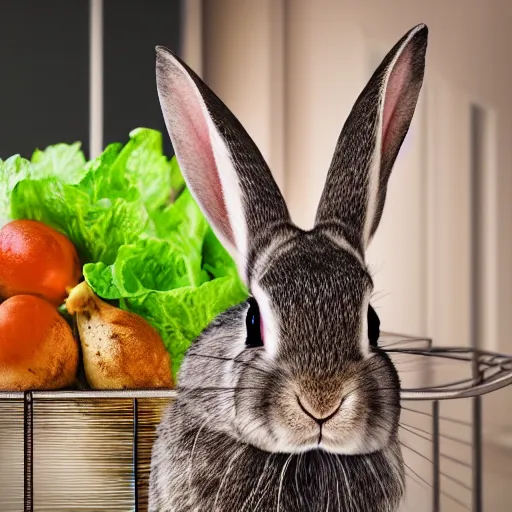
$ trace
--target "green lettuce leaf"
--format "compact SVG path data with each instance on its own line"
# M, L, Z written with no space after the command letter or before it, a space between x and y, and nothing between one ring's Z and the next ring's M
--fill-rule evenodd
M33 154L31 160L33 170L32 177L57 177L62 181L66 183L77 183L81 180L85 173L85 168L86 160L81 148L81 144L77 142L73 144L66 144L62 143L47 147L44 151L36 149Z
M210 227L209 227L204 239L203 248L203 268L214 278L216 278L228 276L234 278L238 278L238 271L233 260L225 248L219 241Z
M13 219L11 208L11 201L12 193L17 183L25 179L33 179L51 177L57 177L62 183L77 183L84 176L86 162L84 154L80 149L80 143L70 144L58 144L48 147L43 151L36 149L30 161L23 158L19 155L15 155L4 161L0 160L0 226Z
M19 155L15 155L4 161L0 160L0 227L12 219L11 202L12 192L17 183L31 175L32 171L32 166L30 162Z
M85 264L84 269L84 277L93 290L101 297L107 299L117 299L140 296L153 291L167 291L182 287L197 286L208 280L208 276L201 268L201 261L200 254L194 258L169 241L152 238L142 238L135 244L121 246L114 263L106 266L103 262Z
M148 210L158 209L169 202L171 193L171 177L172 165L163 153L162 133L154 130L139 128L130 132L130 140L121 150L118 157L114 163L114 167L122 169L124 176L137 187Z
M157 235L161 238L166 239L171 239L186 252L193 255L200 254L202 250L203 241L208 230L209 226L204 216L189 191L186 188L180 195L175 202L151 213L151 218L154 224Z
M115 260L110 266L101 262L84 265L84 275L88 283L99 296L108 299L117 299L130 296L137 296L152 291L169 290L184 286L198 286L209 279L208 272L202 268L203 239L209 227L203 215L189 192L185 190L175 203L158 212L154 212L152 217L158 237L141 236L136 243L120 247Z
M140 194L136 187L126 178L123 168L115 165L120 153L122 149L122 144L118 143L114 143L107 146L103 153L98 157L87 164L87 173L81 181L79 188L88 194L92 202L96 202L106 199L112 200L121 198L129 201L133 201L140 198Z

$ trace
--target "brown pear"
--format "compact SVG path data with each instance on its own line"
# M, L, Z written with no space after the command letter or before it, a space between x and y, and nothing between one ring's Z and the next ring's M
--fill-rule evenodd
M128 389L173 388L173 383L170 357L157 331L144 319L140 316L108 304L99 298L85 281L72 289L66 301L66 306L69 313L75 315L82 349L85 374L89 385L94 389Z

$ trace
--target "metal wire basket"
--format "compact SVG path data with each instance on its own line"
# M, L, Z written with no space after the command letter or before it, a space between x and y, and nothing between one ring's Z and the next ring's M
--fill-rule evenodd
M74 391L12 393L0 393L0 512L41 511L55 512L130 511L146 511L151 450L156 430L164 408L176 397L173 390L109 391L78 390ZM482 396L512 384L512 357L464 348L433 347L431 340L384 333L379 344L394 360L402 380L402 412L400 432L407 470L408 490L403 509L417 512L469 510L479 512L484 511L484 492L482 424Z

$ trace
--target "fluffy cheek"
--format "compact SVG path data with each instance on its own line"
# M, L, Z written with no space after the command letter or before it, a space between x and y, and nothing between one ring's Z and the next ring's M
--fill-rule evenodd
M395 369L390 360L386 357L382 356L380 357L376 356L370 360L371 364L367 371L367 375L371 375L372 379L365 380L363 388L365 395L365 400L371 413L368 415L366 425L366 443L375 449L380 449L389 444L391 438L395 436L398 429L400 414L400 382Z
M364 436L362 440L362 447L360 453L371 453L383 449L389 445L396 430L395 424L399 423L395 408L393 407L386 410L378 412L375 410L371 411L366 420L364 430Z
M322 443L325 449L337 453L348 455L355 455L375 450L368 450L367 430L366 426L370 411L364 404L362 393L357 390L348 394L343 402L338 414L324 424L323 429L323 438Z
M235 414L234 424L236 432L240 440L263 450L273 452L276 447L276 438L272 428L275 405L275 390L279 388L271 368L267 364L266 360L255 352L241 352L237 359L241 364L239 376L236 383Z

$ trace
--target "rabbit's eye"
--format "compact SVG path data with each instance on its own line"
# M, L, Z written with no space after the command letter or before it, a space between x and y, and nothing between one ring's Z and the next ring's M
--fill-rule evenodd
M371 346L376 347L378 346L378 341L380 334L380 320L374 309L369 304L368 311L368 335L369 341Z
M254 348L263 347L263 341L261 331L261 319L259 310L258 305L255 299L251 297L248 302L249 302L249 308L247 313L246 322L246 332L247 330L246 346L249 348Z

